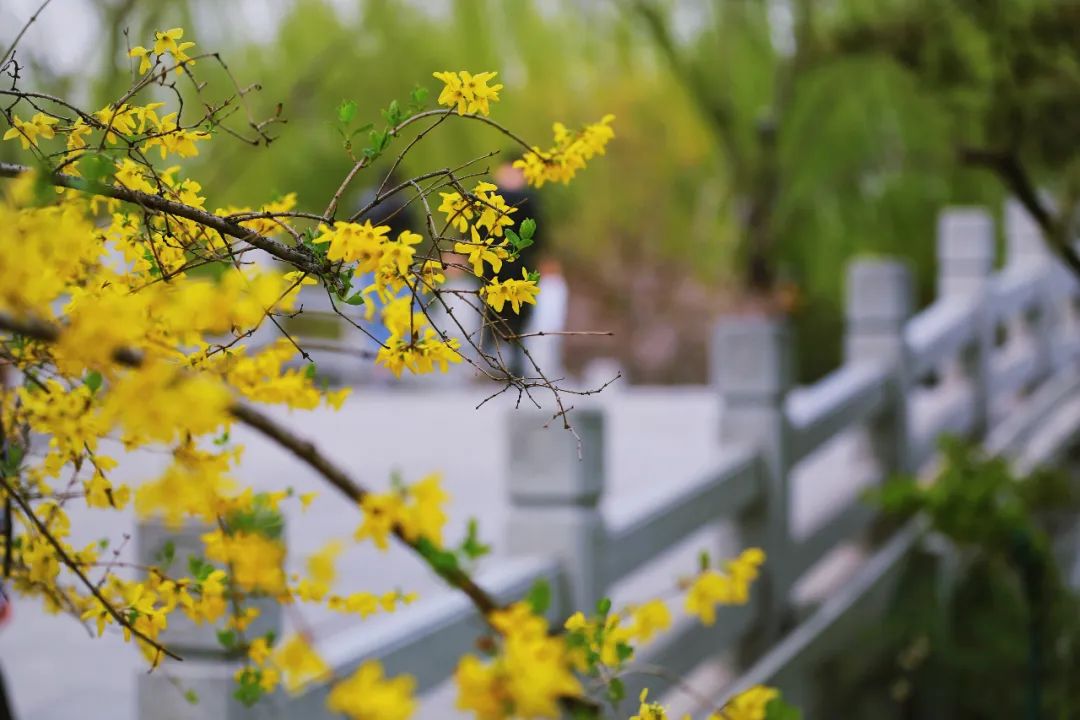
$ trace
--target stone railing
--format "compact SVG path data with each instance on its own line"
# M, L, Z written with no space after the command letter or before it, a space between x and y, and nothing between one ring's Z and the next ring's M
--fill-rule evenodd
M784 319L761 317L728 318L718 326L712 361L721 420L716 436L721 459L714 469L698 478L662 478L646 503L624 502L606 514L599 508L605 489L605 419L601 404L576 410L574 424L581 441L549 424L550 413L515 411L507 418L513 450L505 470L511 509L506 545L513 558L479 580L503 601L521 597L538 578L546 578L555 590L550 615L555 621L576 608L590 608L617 583L703 528L728 522L738 529L738 544L764 547L768 560L751 605L729 611L710 629L683 617L664 637L641 650L635 662L663 666L673 676L682 676L703 661L733 650L748 664L728 692L755 682L779 682L798 701L800 677L840 642L848 622L877 607L922 529L916 522L871 547L867 538L876 513L855 494L830 510L829 521L798 538L792 528L792 475L797 466L840 435L850 435L878 481L899 472L919 472L933 462L937 438L944 433L984 440L989 448L1027 458L1026 463L1050 461L1071 442L1080 414L1056 420L1065 428L1033 454L1029 450L1064 401L1080 393L1077 361L1080 357L1080 297L1075 279L1044 251L1040 237L1021 211L1010 204L1006 212L1007 262L996 271L994 227L989 213L979 209L948 210L940 217L938 299L914 314L912 278L905 264L891 259L857 259L847 269L845 364L810 387L794 387L791 337ZM380 658L390 672L416 675L421 692L433 688L453 674L457 657L471 649L482 624L463 596L435 596L404 609L374 630L361 626L320 643L320 650L342 675L369 658ZM824 602L808 613L796 607L792 590L798 580L839 545L856 542L869 548L869 559ZM274 704L280 717L324 717L325 687ZM631 698L645 681L629 674L626 691ZM654 696L665 689L665 680L648 677Z

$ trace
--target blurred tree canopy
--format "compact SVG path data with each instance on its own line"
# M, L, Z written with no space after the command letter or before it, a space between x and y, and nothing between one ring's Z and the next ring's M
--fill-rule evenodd
M958 203L999 204L1007 192L1023 198L1060 248L1072 199L1080 195L1076 137L1080 137L1080 3L1057 0L620 0L589 2L578 0L284 0L260 5L263 21L245 37L221 37L235 77L264 85L254 102L281 103L288 126L261 158L234 147L236 162L217 156L198 170L213 192L244 203L252 187L300 188L309 198L325 197L348 160L328 126L340 101L352 99L372 122L403 85L429 84L432 67L468 67L498 70L509 89L503 118L533 137L547 134L538 117L562 117L569 125L586 121L574 100L583 96L617 115L618 136L608 161L588 170L571 189L543 188L544 225L578 295L590 296L591 322L629 330L624 341L601 339L586 353L619 354L636 380L701 380L709 315L730 308L742 291L795 314L804 380L832 369L839 360L844 262L859 252L907 256L916 269L923 301L932 297L935 219L941 206ZM245 25L247 3L225 8L198 0L165 4L122 0L100 6L109 63L127 66L125 27L136 33L174 21L194 27L201 38ZM456 164L495 150L489 135L462 124L411 156L405 171ZM672 344L651 361L654 373L635 367L635 346ZM659 279L680 278L693 293L658 292ZM1034 188L1049 187L1060 201L1057 211L1039 204ZM594 259L615 257L619 273L600 273ZM629 286L621 280L629 266L640 278ZM237 13L236 21L222 22L221 12Z

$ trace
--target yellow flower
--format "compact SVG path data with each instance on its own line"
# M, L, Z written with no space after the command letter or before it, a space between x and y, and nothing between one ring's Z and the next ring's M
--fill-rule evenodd
M528 271L522 267L522 280L510 279L503 281L492 281L481 290L486 302L497 312L501 312L506 302L510 302L512 308L515 313L519 313L523 303L535 304L539 288L534 280L529 279Z
M362 224L337 221L332 228L321 224L319 228L321 234L312 241L316 244L330 243L327 253L327 260L350 262L359 261L357 273L370 272L378 267L381 256L381 246L386 240L386 236L390 231L390 227L385 225L373 226L369 220Z
M284 675L286 688L290 693L294 693L312 682L326 682L332 674L330 668L305 639L298 635L294 635L273 652L272 658L275 665Z
M140 76L144 75L149 71L153 64L150 58L150 51L142 46L134 46L129 52L129 57L140 59L140 64L137 72Z
M92 128L80 118L75 121L69 131L67 141L67 147L68 151L73 151L85 148L87 145L86 137L92 132Z
M427 539L437 547L442 546L442 529L448 519L442 507L450 497L441 487L441 475L431 474L409 488L407 494L411 502L404 506L399 520L403 535L413 543L422 537Z
M343 550L342 542L336 541L330 541L321 549L309 557L307 563L308 574L313 582L324 587L328 588L334 583L336 576L335 561Z
M395 493L367 493L361 502L361 507L363 514L363 521L355 534L355 539L359 541L370 538L380 550L388 549L388 537L399 521L402 507L401 498Z
M686 597L685 608L687 612L700 618L701 622L707 626L716 623L716 606L721 604L728 605L745 604L749 599L749 585L758 575L758 568L765 558L763 551L758 548L751 548L742 552L740 556L726 563L726 573L721 573L714 570L706 570L698 575L693 581Z
M59 121L55 118L38 111L29 121L22 121L17 115L13 116L13 127L6 131L3 137L4 140L19 139L23 149L28 149L32 146L37 146L39 137L45 139L52 139L55 135L54 127Z
M595 156L604 154L607 143L615 136L611 125L614 120L614 115L606 115L599 122L588 125L576 133L570 131L561 123L554 123L553 128L555 145L547 151L534 147L521 158L513 163L514 167L521 169L528 183L539 188L546 182L570 183L578 171L586 167L587 162Z
M517 603L506 610L492 613L491 623L502 635L501 649L497 657L487 665L471 655L463 656L454 675L458 687L457 708L472 711L478 720L501 720L512 717L558 717L560 697L579 695L583 689L571 669L571 660L563 637L548 635L546 622L532 613L525 603Z
M755 685L732 699L724 706L722 716L726 720L764 720L766 716L766 708L773 699L779 697L779 693L776 689L760 685Z
M154 52L160 54L167 52L174 52L178 47L177 42L184 36L184 29L179 27L163 31L156 31L155 38Z
M632 610L632 621L629 627L630 634L641 642L649 642L654 635L669 628L672 621L670 612L667 606L662 600L655 599L638 606Z
M489 103L499 101L498 92L503 88L502 84L488 86L488 82L495 78L497 72L484 72L473 75L467 71L454 72L450 71L432 73L434 77L442 81L444 85L437 102L441 105L456 109L459 115L470 113L479 113L485 116L489 114Z
M138 116L137 109L129 107L126 103L117 108L106 106L93 114L100 123L109 129L107 133L106 138L109 144L115 144L120 138L120 134L129 135L135 133Z
M264 665L270 657L271 653L268 641L265 637L259 637L252 641L248 650L248 656L250 660L258 665Z
M334 685L327 698L326 706L331 712L343 714L352 720L406 720L415 712L417 703L413 696L416 681L408 675L385 679L381 665L376 661L366 661L347 679Z
M195 42L179 42L184 34L183 28L177 28L155 32L154 52L159 55L166 52L171 53L179 65L177 69L178 74L183 74L185 64L195 64L184 52L194 46Z
M472 242L467 243L463 242L455 242L454 251L468 256L468 261L472 266L474 274L478 277L482 277L484 273L483 265L486 261L496 273L501 270L503 261L510 255L502 245L492 245L493 238L489 237L482 240L475 226L470 228Z
M637 714L631 717L630 720L667 720L666 709L658 703L647 703L648 688L642 690L639 696L639 700L640 706Z

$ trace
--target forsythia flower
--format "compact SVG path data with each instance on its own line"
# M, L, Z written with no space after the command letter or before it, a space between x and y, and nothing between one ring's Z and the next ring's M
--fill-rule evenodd
M142 46L134 46L129 52L129 57L135 58L139 58L140 64L137 73L141 76L146 74L151 68L153 64L150 58L150 51Z
M654 599L632 609L631 614L632 621L629 627L629 633L641 642L648 642L658 633L668 629L671 625L671 614L667 606L662 600Z
M758 568L764 561L764 552L757 548L750 548L742 552L739 557L727 562L726 574L713 570L706 570L698 575L693 581L686 597L685 608L688 613L695 615L707 626L714 625L716 618L716 606L722 604L728 605L745 604L749 599L749 584L758 576Z
M367 493L360 504L365 517L355 536L357 540L370 539L381 549L385 550L388 546L388 535L397 528L410 543L425 538L440 548L442 544L442 530L447 518L442 507L449 498L441 486L441 477L433 473L412 486L383 493Z
M497 72L482 72L474 75L466 71L455 72L444 71L432 73L434 77L442 81L444 85L437 102L441 105L453 108L461 115L468 113L478 113L485 116L489 114L489 103L499 101L498 93L503 87L502 83L488 87L487 82L495 78Z
M765 720L767 706L771 701L779 696L779 692L774 688L756 685L741 693L732 699L724 706L721 716L725 720Z
M545 182L560 182L566 185L595 155L604 155L607 143L615 136L611 125L614 120L614 115L606 115L598 122L587 126L578 133L572 133L561 123L554 123L555 146L546 151L536 147L512 164L521 170L529 184L541 188Z
M391 300L382 310L382 319L390 334L377 353L376 363L385 366L397 376L406 368L415 373L431 372L437 365L444 373L450 364L462 362L458 349L461 343L455 338L444 340L429 325L424 313L412 312L413 297L407 296Z
M577 695L583 691L581 685L571 670L571 660L563 637L548 635L546 622L532 613L525 603L517 603L508 609L492 613L490 621L502 636L500 653L487 665L471 655L464 655L454 676L458 686L457 705L459 709L472 711L478 720L501 720L512 717L535 718L559 718L559 697Z
M519 313L523 303L535 304L539 288L534 280L530 279L528 271L522 267L522 279L508 279L504 281L492 281L481 290L486 302L497 312L501 312L506 302L510 302L512 308L515 313Z
M416 681L407 675L384 680L382 667L377 661L366 661L350 677L333 686L327 699L327 707L331 712L340 713L353 720L406 720L414 714L417 704L413 696Z
M49 140L55 136L54 126L60 121L39 111L28 121L22 121L17 115L13 116L13 127L6 131L3 137L4 140L19 139L24 150L37 145L39 137Z
M321 234L312 241L317 244L329 243L327 260L350 262L359 261L357 272L370 272L378 266L381 245L390 231L390 227L385 225L375 226L368 220L363 224L338 221L334 223L333 229L324 225L319 226Z
M298 635L295 635L273 652L272 661L284 676L286 689L292 694L312 682L324 682L329 679L331 672L330 668L305 639Z
M108 129L106 137L109 144L115 144L119 139L119 134L129 135L135 133L138 116L138 112L126 104L122 104L117 108L107 106L94 113L94 117Z
M195 46L195 42L179 42L184 34L183 28L177 28L155 32L154 53L161 54L167 52L171 53L178 64L177 73L183 74L185 64L195 64L188 56L185 51Z
M630 720L667 720L666 709L658 703L647 703L648 688L642 690L639 696L639 700L640 706L637 714L631 717Z

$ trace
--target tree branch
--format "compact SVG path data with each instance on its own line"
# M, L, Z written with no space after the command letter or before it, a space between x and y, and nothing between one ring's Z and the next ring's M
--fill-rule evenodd
M161 213L181 217L230 237L236 238L270 254L302 271L324 278L330 270L330 264L320 262L312 255L301 248L289 246L260 234L233 221L195 207L143 192L122 187L97 183L93 184L84 179L61 173L52 173L44 177L53 185L75 189L96 195L113 198ZM16 178L32 171L30 167L12 163L0 162L0 177Z
M358 505L369 492L318 450L314 444L296 434L259 410L238 401L229 406L229 413L236 420L252 428L286 449L314 470L339 492ZM492 612L500 608L500 604L464 571L455 567L449 570L432 568L448 583L465 594L485 618ZM56 342L62 331L55 326L41 321L16 319L0 312L0 328L46 342ZM114 359L120 364L130 367L138 367L142 361L141 355L135 351L121 348L114 352ZM428 563L427 555L418 543L406 538L399 527L395 527L392 534Z
M980 148L960 148L959 155L961 162L972 166L985 168L995 173L1033 218L1042 231L1045 241L1051 249L1059 255L1076 277L1080 280L1080 255L1068 241L1067 226L1060 218L1056 218L1039 194L1027 171L1014 151L997 151Z

